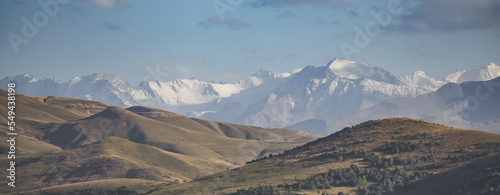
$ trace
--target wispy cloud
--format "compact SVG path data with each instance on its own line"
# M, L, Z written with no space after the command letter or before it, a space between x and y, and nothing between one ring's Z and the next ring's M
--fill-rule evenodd
M402 17L401 24L390 28L396 31L407 32L447 32L465 30L475 30L496 29L500 28L500 1L496 0L442 0L421 0L419 5L413 12L406 16Z
M112 30L120 30L121 28L122 27L118 24L113 24L105 22L104 25L106 28L106 29L114 31Z
M234 18L226 17L223 19L219 18L221 17L214 16L214 17L207 18L206 20L199 23L197 24L206 29L207 29L211 27L221 27L225 26L231 29L232 30L236 30L248 27L250 25L249 24L245 22Z
M129 2L128 4L127 0L83 0L91 3L96 6L104 8L125 8L129 7Z

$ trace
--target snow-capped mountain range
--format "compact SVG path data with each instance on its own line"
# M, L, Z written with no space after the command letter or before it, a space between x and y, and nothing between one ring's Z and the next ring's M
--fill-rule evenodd
M357 62L336 58L324 66L311 66L285 73L274 73L269 71L261 70L244 80L234 83L223 83L207 82L196 79L178 79L166 82L154 81L144 81L134 88L125 80L111 74L98 73L81 77L76 77L66 82L53 78L38 78L34 75L28 74L6 77L0 81L1 88L6 88L8 82L13 81L17 83L17 92L26 95L57 96L93 100L125 107L136 105L142 105L166 109L191 117L265 127L290 127L325 135L321 132L314 132L315 127L310 127L311 121L317 121L313 124L326 125L326 121L351 114L374 106L387 100L397 98L412 98L435 91L447 83L461 83L467 81L486 81L500 76L500 67L492 63L486 66L480 66L470 70L460 70L441 79L432 78L422 71L416 71L410 75L398 77L381 68L361 62Z
M336 129L374 119L394 117L402 117L415 118L459 128L483 130L496 133L500 133L500 76L494 79L486 81L477 81L465 82L460 84L454 83L450 83L446 84L434 92L411 98L401 98L389 99L375 106L350 114L346 115L327 121L321 121L317 120L299 123L297 126L309 125L309 127L315 126L318 131L332 132Z

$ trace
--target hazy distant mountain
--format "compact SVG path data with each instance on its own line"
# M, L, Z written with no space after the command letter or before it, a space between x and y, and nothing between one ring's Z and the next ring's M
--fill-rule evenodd
M447 82L460 83L468 81L484 81L499 77L500 75L500 67L493 63L488 64L490 65L484 66L478 66L473 69L468 71L466 70L461 70L451 74L445 77L444 80Z
M424 90L434 91L436 90L440 87L447 83L446 81L440 80L435 79L429 76L423 71L415 71L413 74L400 77L400 80L406 83L411 85L420 87L426 89Z
M40 79L31 74L27 74L3 78L0 82L2 89L6 89L7 83L14 81L16 84L17 93L26 95L49 96L54 96L75 98L98 101L113 104L119 106L128 106L137 105L137 103L133 96L134 90L127 81L115 75L100 73L96 73L86 76L80 77L76 77L67 82L62 82L57 79L44 78Z
M318 121L311 125L316 125L318 129L325 128L325 133L335 131L344 127L353 125L363 121L389 117L406 117L422 119L427 121L434 122L458 128L462 128L483 130L496 133L500 133L500 77L489 81L476 81L466 82L461 84L449 83L443 86L434 92L413 98L398 98L385 101L382 103L367 109L351 114L340 117L330 121Z
M260 98L247 99L238 101L232 96L195 109L193 116L205 118L212 120L226 120L242 124L271 127L284 127L301 130L326 135L323 126L332 127L330 119L353 113L390 99L401 97L414 97L435 91L448 82L443 79L436 79L429 76L424 71L417 71L413 74L397 78L385 70L368 64L340 59L334 59L326 66L320 67L308 66L300 71L281 80L282 84L267 93L257 93L269 95L261 97L259 101L252 104L247 104ZM460 80L470 79L474 80L491 79L496 75L500 74L500 68L493 64L486 66L478 67L466 74L474 75L478 72L489 72L481 77L464 77ZM245 90L246 94L252 94L256 87ZM334 131L340 130L344 126L337 126ZM267 84L275 82L277 80L270 80Z
M29 95L54 96L78 98L103 102L125 107L136 105L142 105L170 110L191 117L265 127L284 127L297 128L311 132L320 132L325 130L322 126L331 126L329 120L356 112L378 104L386 100L402 97L410 98L435 91L448 82L481 81L488 80L500 76L500 67L492 63L486 66L477 67L472 70L462 70L449 75L441 79L432 78L422 71L416 71L410 75L398 77L381 68L361 62L357 62L335 58L325 66L316 67L311 66L285 73L275 73L265 70L261 70L245 79L235 83L223 83L207 82L196 79L179 79L164 82L154 81L143 81L137 87L133 87L126 81L113 74L94 74L87 76L77 77L65 82L55 79L44 78L40 79L28 74L5 78L0 80L0 84L5 90L7 82L14 81L18 83L17 87L18 93ZM303 121L309 125L302 125Z
M257 103L251 105L241 116L239 123L260 126L278 127L291 125L297 122L312 119L329 119L351 113L377 104L389 98L398 97L413 97L430 91L419 87L405 84L387 71L377 67L363 63L356 62L340 59L334 59L326 66L319 67L307 66L299 72L295 74L285 83L274 90L268 95Z

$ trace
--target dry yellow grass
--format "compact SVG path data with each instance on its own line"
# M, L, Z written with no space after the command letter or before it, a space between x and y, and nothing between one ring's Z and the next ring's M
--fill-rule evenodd
M415 136L414 142L435 140L440 143L433 146L427 146L414 151L398 154L404 157L422 155L429 150L433 150L435 155L435 161L422 163L418 166L425 166L437 162L444 162L449 155L457 155L459 151L486 151L482 147L491 143L500 144L500 135L480 131L456 129L426 122L419 120L400 118L392 118L367 122L333 135L318 140L281 155L268 159L248 164L242 167L216 174L196 181L164 187L164 189L155 192L159 194L188 194L194 189L199 189L206 193L218 192L224 194L234 193L237 189L247 189L251 186L272 185L287 183L293 183L298 180L333 169L349 167L352 163L363 167L367 166L363 159L350 159L339 162L334 159L324 158L318 158L330 152L334 149L350 151L355 150L368 150L385 157L394 156L383 153L377 150L386 143L393 142ZM465 165L465 163L457 163L450 167L431 170L436 174L446 172ZM355 193L356 188L344 187L340 190L336 188L327 191L331 192L337 192L341 191ZM490 156L498 154L500 148L494 148ZM305 190L298 193L313 194L317 192ZM225 175L229 176L226 182L222 182ZM478 158L483 159L488 157Z
M23 178L15 190L27 190L57 185L115 178L134 178L161 181L167 183L187 181L241 165L250 160L271 153L275 153L315 140L319 136L293 130L281 129L268 129L188 118L168 111L139 106L126 109L96 102L69 98L26 96L20 94L16 95L16 121L19 135L18 152L22 155L18 156L19 177ZM0 89L0 137L6 137L6 117L7 93ZM6 151L7 145L1 141L0 151ZM6 163L6 157L0 157L0 163ZM92 150L84 151L87 146L92 146Z

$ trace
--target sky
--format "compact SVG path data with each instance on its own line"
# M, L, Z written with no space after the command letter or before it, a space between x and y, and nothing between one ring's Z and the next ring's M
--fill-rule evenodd
M323 66L336 57L365 62L385 69L397 76L406 75L421 69L434 78L440 78L457 70L468 69L493 62L500 65L500 0L492 0L320 0L151 0L145 1L133 0L44 0L34 1L6 0L0 2L0 77L29 73L42 77L55 77L63 81L95 73L111 73L127 80L134 86L145 80L156 80L165 81L180 78L197 78L202 80L220 82L234 82L251 75L261 69L277 72L287 72L310 65Z

